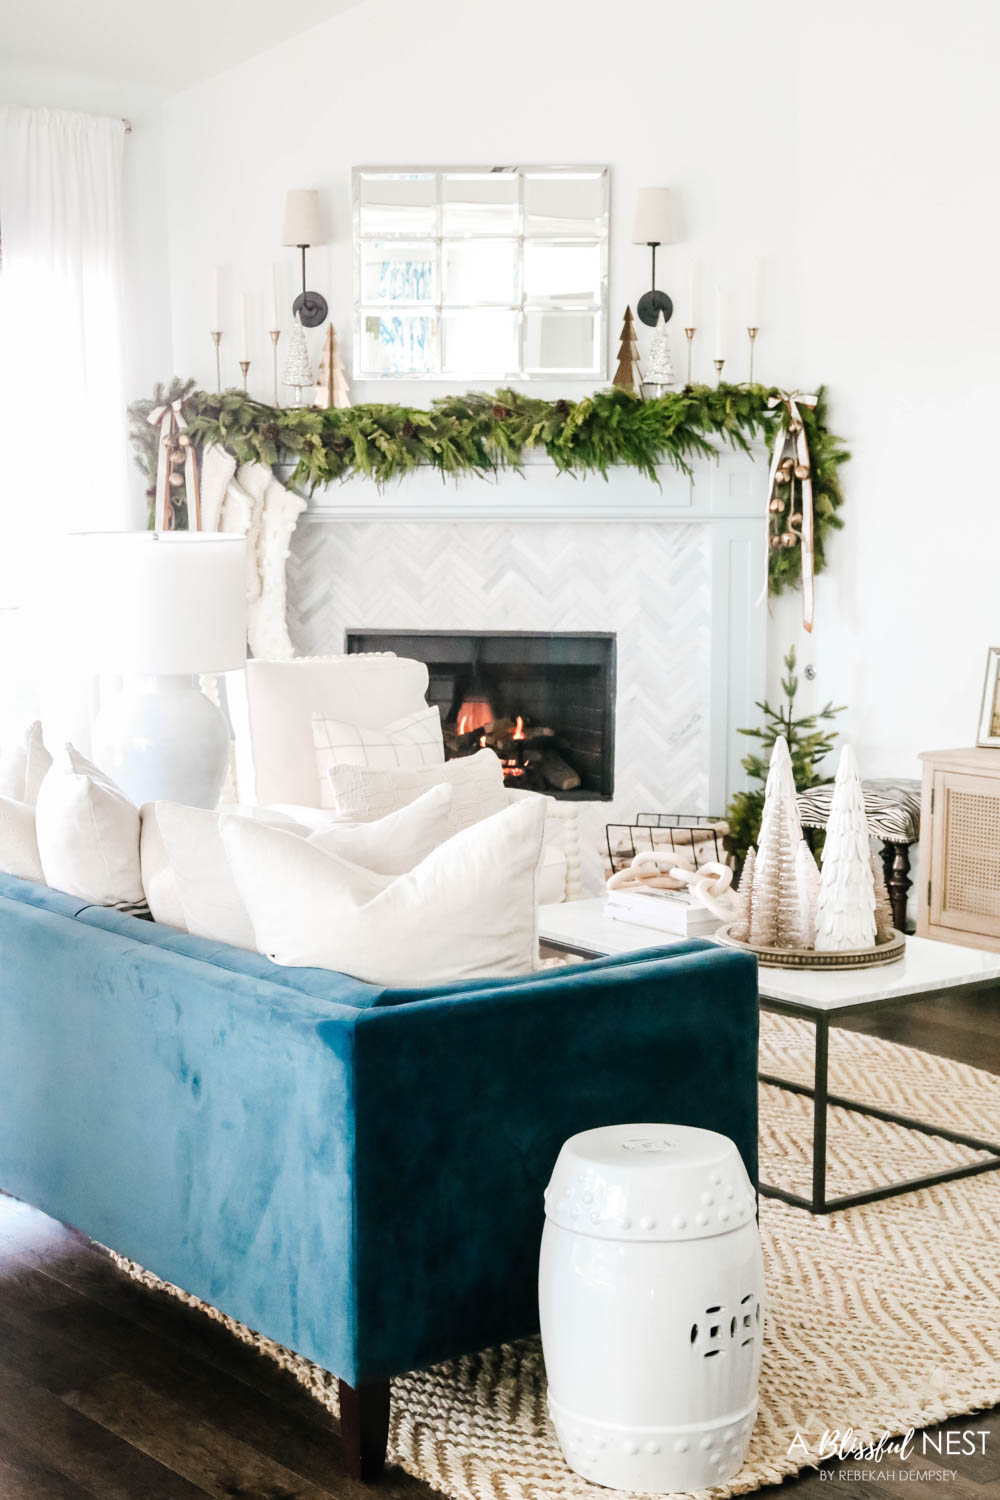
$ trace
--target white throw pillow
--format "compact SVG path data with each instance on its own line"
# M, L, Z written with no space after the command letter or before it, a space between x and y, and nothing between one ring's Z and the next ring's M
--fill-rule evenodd
M343 764L385 769L410 769L441 764L445 761L439 709L434 706L396 720L384 727L370 728L327 717L319 713L312 714L312 728L320 790L321 806L332 807L333 801L327 774L331 766Z
M187 925L177 886L176 876L168 855L159 822L158 809L164 804L151 802L141 806L140 853L141 876L146 900L154 921L187 931Z
M223 821L222 835L236 879L252 920L259 950L284 966L316 966L341 971L379 985L429 985L476 978L514 976L533 971L537 952L536 872L542 843L545 812L542 798L516 804L449 839L409 873L392 879L361 870L309 842L237 818Z
M52 764L52 758L44 744L41 722L35 721L26 730L22 741L0 760L0 796L10 798L34 807L43 780Z
M450 760L440 765L409 770L391 770L336 764L329 769L328 778L338 819L355 822L370 822L384 817L410 803L435 784L447 784L453 789L449 831L454 834L504 809L508 804L501 763L493 751L484 748L471 756Z
M6 797L0 797L0 871L18 878L44 884L45 880L38 852L35 828L35 809L27 803Z
M448 814L451 798L450 788L439 786L399 813L378 823L365 825L331 824L310 835L309 830L273 811L258 809L231 809L218 813L165 802L155 804L156 820L173 875L186 929L195 935L252 950L256 948L254 930L228 858L221 831L224 822L247 819L310 841L344 860L390 875L409 870L448 837Z
M36 812L36 833L41 864L47 885L97 905L146 911L140 868L140 813L120 788L68 744L45 777L38 796Z

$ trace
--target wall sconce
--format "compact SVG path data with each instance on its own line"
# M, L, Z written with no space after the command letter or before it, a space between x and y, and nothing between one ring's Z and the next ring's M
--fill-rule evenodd
M287 191L285 205L283 245L297 247L301 252L302 278L302 290L293 303L293 313L299 316L304 327L310 328L318 326L326 319L328 312L327 302L319 293L307 290L306 275L306 249L323 243L320 221L319 196L316 190L295 189Z
M667 294L656 289L656 251L659 245L674 243L674 234L671 189L662 187L646 187L639 190L632 240L633 244L646 244L651 248L652 260L651 289L640 298L637 305L638 317L647 325L656 326L659 314L663 312L664 322L669 321L673 311L673 303Z

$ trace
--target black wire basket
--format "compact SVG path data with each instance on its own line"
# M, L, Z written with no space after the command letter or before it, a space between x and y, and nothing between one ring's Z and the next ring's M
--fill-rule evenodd
M707 815L676 813L639 813L635 822L626 824L612 823L606 825L606 844L611 873L616 873L629 865L638 853L653 850L662 850L681 855L696 868L710 862L728 862L723 840L728 830L724 818Z

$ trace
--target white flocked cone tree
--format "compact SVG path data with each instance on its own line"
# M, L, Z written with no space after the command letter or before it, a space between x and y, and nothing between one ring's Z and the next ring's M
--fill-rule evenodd
M765 797L753 876L750 924L750 942L756 946L803 947L804 924L797 877L797 853L802 836L790 756L786 740L779 736L773 747L765 790Z
M816 915L816 950L832 952L868 948L875 943L875 897L870 855L869 833L865 812L863 790L852 747L845 744L840 757L827 826Z

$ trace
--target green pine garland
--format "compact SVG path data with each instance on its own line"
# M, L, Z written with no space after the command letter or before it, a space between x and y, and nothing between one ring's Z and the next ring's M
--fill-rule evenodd
M658 465L669 464L688 474L694 460L714 455L720 442L747 453L761 439L770 447L787 428L787 407L770 408L767 401L781 392L761 385L693 385L645 402L613 387L583 399L546 401L506 389L439 398L429 409L372 403L345 409L271 408L234 389L215 396L196 389L193 381L174 381L168 388L158 387L153 399L130 406L131 432L138 463L154 486L158 431L145 418L162 400L183 400L183 414L198 445L221 444L239 461L294 465L290 485L310 490L360 474L382 486L422 466L436 467L444 477L493 476L500 468L520 469L526 450L543 449L559 471L571 474L599 474L605 479L616 464L636 468L656 483ZM800 407L808 441L813 475L816 572L822 571L829 532L842 526L839 466L849 457L840 440L827 430L825 394L821 387L815 408ZM770 592L777 594L800 581L802 552L798 546L770 551ZM183 524L183 502L177 518Z

